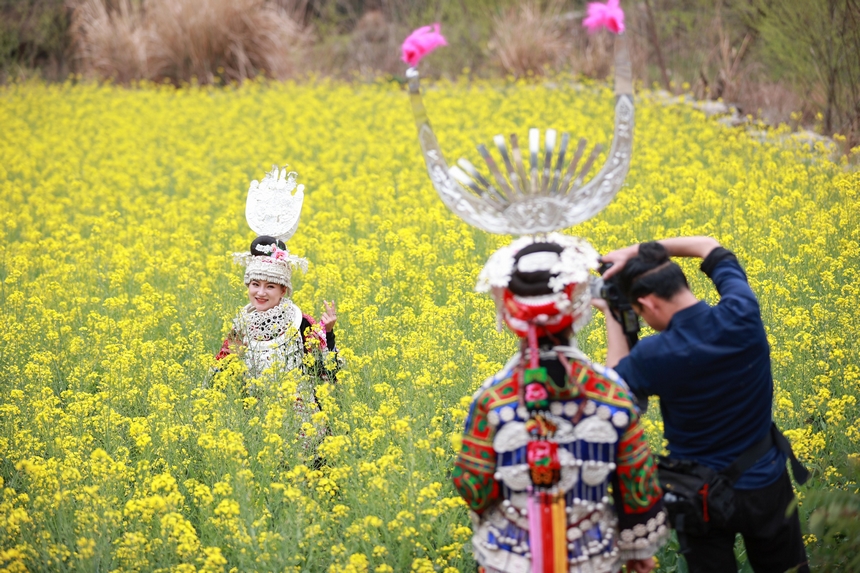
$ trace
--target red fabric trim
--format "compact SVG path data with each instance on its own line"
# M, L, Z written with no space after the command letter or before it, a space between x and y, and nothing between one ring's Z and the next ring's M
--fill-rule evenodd
M705 483L701 490L697 492L702 495L703 503L703 518L706 523L709 522L709 518L707 498L709 489L709 484Z
M229 339L225 339L223 343L221 348L216 356L216 360L220 360L231 354L229 346Z
M553 573L555 569L554 562L555 553L553 543L553 534L551 506L552 501L551 494L541 491L539 504L541 524L543 560L543 573Z
M306 345L307 349L310 349L311 342L308 338L312 338L317 342L321 349L326 349L326 339L325 332L312 316L303 313L303 317L311 324L309 336L306 337Z

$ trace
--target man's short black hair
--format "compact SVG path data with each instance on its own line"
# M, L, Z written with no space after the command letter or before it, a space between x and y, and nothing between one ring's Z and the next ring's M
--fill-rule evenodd
M621 289L632 303L636 303L638 298L652 294L662 299L668 300L684 288L689 288L688 282L681 268L669 258L669 254L665 247L655 241L640 244L638 255L628 261L618 275Z

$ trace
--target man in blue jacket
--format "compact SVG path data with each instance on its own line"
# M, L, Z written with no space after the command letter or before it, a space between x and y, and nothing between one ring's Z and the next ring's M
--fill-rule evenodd
M644 338L630 350L620 324L613 319L604 300L594 300L594 305L606 315L608 345L607 366L613 366L637 396L658 395L670 459L694 461L716 471L724 470L744 453L756 449L771 434L773 386L768 343L758 304L736 256L710 237L679 237L627 247L607 254L602 260L614 264L604 275L604 280L618 273L618 284L636 311L659 334ZM749 562L756 573L781 573L797 566L799 572L809 572L797 511L785 514L794 496L786 468L788 445L777 431L777 438L734 483L734 514L723 527L709 527L705 535L683 535L682 547L691 572L737 572L733 549L738 532L743 536ZM671 261L670 256L702 258L701 270L713 281L722 299L713 307L693 296L681 267Z

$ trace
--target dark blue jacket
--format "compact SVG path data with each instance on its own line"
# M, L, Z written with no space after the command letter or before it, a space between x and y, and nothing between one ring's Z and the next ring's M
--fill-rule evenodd
M767 434L772 422L773 383L768 343L757 300L737 259L730 251L720 247L711 252L700 267L713 281L721 297L720 301L714 308L702 301L675 314L664 332L642 339L615 369L637 395L658 395L670 457L695 460L718 471L726 467L748 448ZM754 489L771 485L785 470L786 456L774 447L735 483L737 489Z

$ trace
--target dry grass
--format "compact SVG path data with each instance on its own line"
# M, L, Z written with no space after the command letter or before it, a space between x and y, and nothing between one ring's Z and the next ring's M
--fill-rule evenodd
M614 65L614 37L608 34L596 34L590 36L581 32L580 48L576 53L573 59L576 71L587 77L593 78L604 79L608 77ZM631 58L638 52L631 46ZM640 69L633 66L634 70Z
M71 31L77 53L84 71L103 77L112 78L122 83L151 77L148 62L149 35L139 6L131 4L130 0L118 0L116 5L110 6L103 0L83 0L74 6Z
M419 0L128 0L65 0L73 13L70 31L77 59L75 69L87 75L128 83L138 79L169 80L177 85L195 78L202 83L238 81L263 73L274 78L286 78L309 72L347 79L371 80L381 75L401 76L405 67L399 59L399 44L417 22L441 20L452 47L430 57L421 72L427 77L456 77L467 67L472 77L488 77L500 72L516 77L566 69L590 78L605 79L612 73L614 40L609 33L587 34L581 27L584 3L570 0L485 0L474 2L444 0L429 8ZM759 45L735 13L722 2L709 9L683 11L687 19L675 21L673 15L657 11L659 22L651 33L644 2L628 5L626 15L627 37L636 78L649 85L663 74L654 50L654 34L665 57L665 75L671 92L692 91L697 99L723 99L768 122L815 123L816 111L826 106L826 97L816 89L802 93L773 77L761 61ZM0 66L0 78L24 76L13 68ZM854 127L848 126L843 132L860 133L860 116L855 112Z
M590 78L605 79L611 74L614 64L614 36L608 33L588 34L582 27L581 23L584 13L577 11L563 12L564 4L559 0L552 0L542 10L539 2L528 0L519 7L493 19L493 32L490 47L496 63L505 73L520 77L530 73L540 74L549 69L567 69ZM627 38L633 69L644 73L648 56L648 47L645 39L644 16L638 13L641 9L629 9L626 14Z
M72 32L83 72L124 82L140 79L160 80L169 79L177 83L195 78L202 83L241 80L263 73L276 78L291 77L301 70L302 56L313 39L310 30L295 20L296 10L283 2L274 3L263 0L144 0L134 4L129 0L83 0L74 5Z
M791 125L795 128L800 125L811 124L815 119L815 109L783 82L777 82L754 78L740 80L737 91L737 96L733 101L737 103L742 113L759 117L767 123L773 125L784 123Z
M380 73L402 73L405 65L400 59L400 45L408 33L408 30L391 22L382 11L373 10L367 12L359 18L347 44L348 49L346 62L348 70L354 70L362 77L367 78L372 77Z
M212 81L217 73L229 80L241 80L252 76L261 70L276 78L288 77L297 71L298 63L297 55L309 39L297 23L281 7L259 0L147 0L149 18L156 41L150 47L152 61L161 74L173 78L197 77L201 81Z
M562 4L559 0L553 0L544 8L537 0L530 0L493 18L493 33L489 46L500 68L509 74L520 77L530 73L541 74L544 70L560 65L571 50L570 38L565 32L564 20L560 17Z

